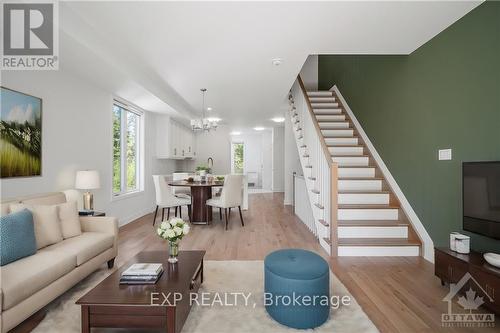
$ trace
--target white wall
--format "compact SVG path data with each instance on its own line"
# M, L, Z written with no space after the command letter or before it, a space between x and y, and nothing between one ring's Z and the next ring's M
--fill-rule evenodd
M301 77L307 90L318 90L318 55L309 55L304 64L300 72Z
M63 70L57 71L3 71L2 76L2 85L9 88L42 98L42 177L1 179L1 193L4 198L56 191L74 188L75 171L85 169L98 169L101 177L101 189L94 191L95 208L106 212L108 216L117 216L122 224L126 223L151 211L154 206L154 190L151 174L156 173L168 174L176 169L176 161L159 160L154 157L155 144L154 114L145 112L145 163L144 167L145 177L144 192L134 196L115 201L112 200L112 112L112 95L74 75Z
M214 163L212 173L222 175L231 173L230 130L228 127L222 125L218 127L216 131L205 132L196 134L196 158L192 161L188 161L184 162L184 171L194 171L197 165L206 165L209 157L213 157Z
M290 117L290 113L286 111L285 117L284 144L284 188L285 192L284 197L284 204L288 205L292 204L293 194L293 172L295 172L301 176L302 172L298 151L292 127Z
M285 156L284 147L284 135L285 127L274 127L273 130L273 153L272 170L273 174L272 185L272 190L275 192L284 192L284 160Z
M262 140L261 144L262 154L262 189L268 190L272 190L272 180L273 174L272 170L273 154L273 136L272 131L266 131L262 133Z

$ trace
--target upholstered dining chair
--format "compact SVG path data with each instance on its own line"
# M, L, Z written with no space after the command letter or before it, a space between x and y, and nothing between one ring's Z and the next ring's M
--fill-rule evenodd
M191 222L191 198L184 198L176 197L172 192L168 184L168 180L166 175L153 175L153 179L155 188L156 198L156 208L153 222L153 226L155 224L159 208L162 210L162 222L164 219L165 208L168 210L167 215L168 220L170 213L170 208L175 208L175 215L177 215L177 209L178 207L180 212L182 206L187 206L188 210L188 217ZM182 213L180 213L180 217L182 217Z
M225 176L224 183L222 188L221 195L218 197L207 200L206 204L208 211L208 206L219 208L220 214L222 219L222 208L225 212L225 231L228 227L228 209L238 207L242 226L244 226L244 223L241 210L242 199L243 179L243 175L235 174L230 174Z
M171 188L174 195L181 198L185 198L190 199L191 195L190 187L172 186ZM174 181L178 181L186 179L189 177L189 173L185 172L174 172L172 175L172 180Z

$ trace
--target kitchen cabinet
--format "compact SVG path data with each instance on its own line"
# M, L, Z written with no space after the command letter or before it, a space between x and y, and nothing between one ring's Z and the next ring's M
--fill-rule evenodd
M156 157L162 159L187 159L192 158L196 155L194 145L195 147L195 140L194 133L187 127L168 116L157 116L156 129Z

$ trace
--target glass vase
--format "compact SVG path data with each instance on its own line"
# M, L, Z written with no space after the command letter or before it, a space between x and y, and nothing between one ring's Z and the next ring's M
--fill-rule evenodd
M169 257L168 262L171 263L177 263L178 261L179 243L178 241L169 241Z

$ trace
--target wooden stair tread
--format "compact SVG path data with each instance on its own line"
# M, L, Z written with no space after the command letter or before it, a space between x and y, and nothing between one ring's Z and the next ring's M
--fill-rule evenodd
M307 148L307 145L301 145L300 148Z
M316 177L308 177L309 180L315 181L316 179Z
M331 245L331 240L328 238L323 238L323 239L327 244Z
M319 194L320 192L320 191L316 189L312 189L311 192L315 194Z
M399 209L400 207L396 205L386 204L339 204L338 207L340 209Z
M422 244L417 240L413 240L405 238L339 238L338 242L339 246L418 246Z
M310 165L306 165L305 168L311 168L314 166Z
M380 190L341 190L343 191L339 191L338 194L390 194L390 191Z
M351 166L339 165L338 168L375 168L377 167L372 165L364 166L357 165ZM361 156L360 154L359 156Z
M318 203L313 204L318 208L320 209L324 209L324 206Z
M320 219L318 220L320 224L324 225L326 227L330 226L329 225L324 219Z
M390 220L338 220L338 226L349 227L390 227L405 226L409 226L409 223L400 221Z
M381 177L340 177L337 179L342 180L360 180L364 181L369 180L385 180Z

